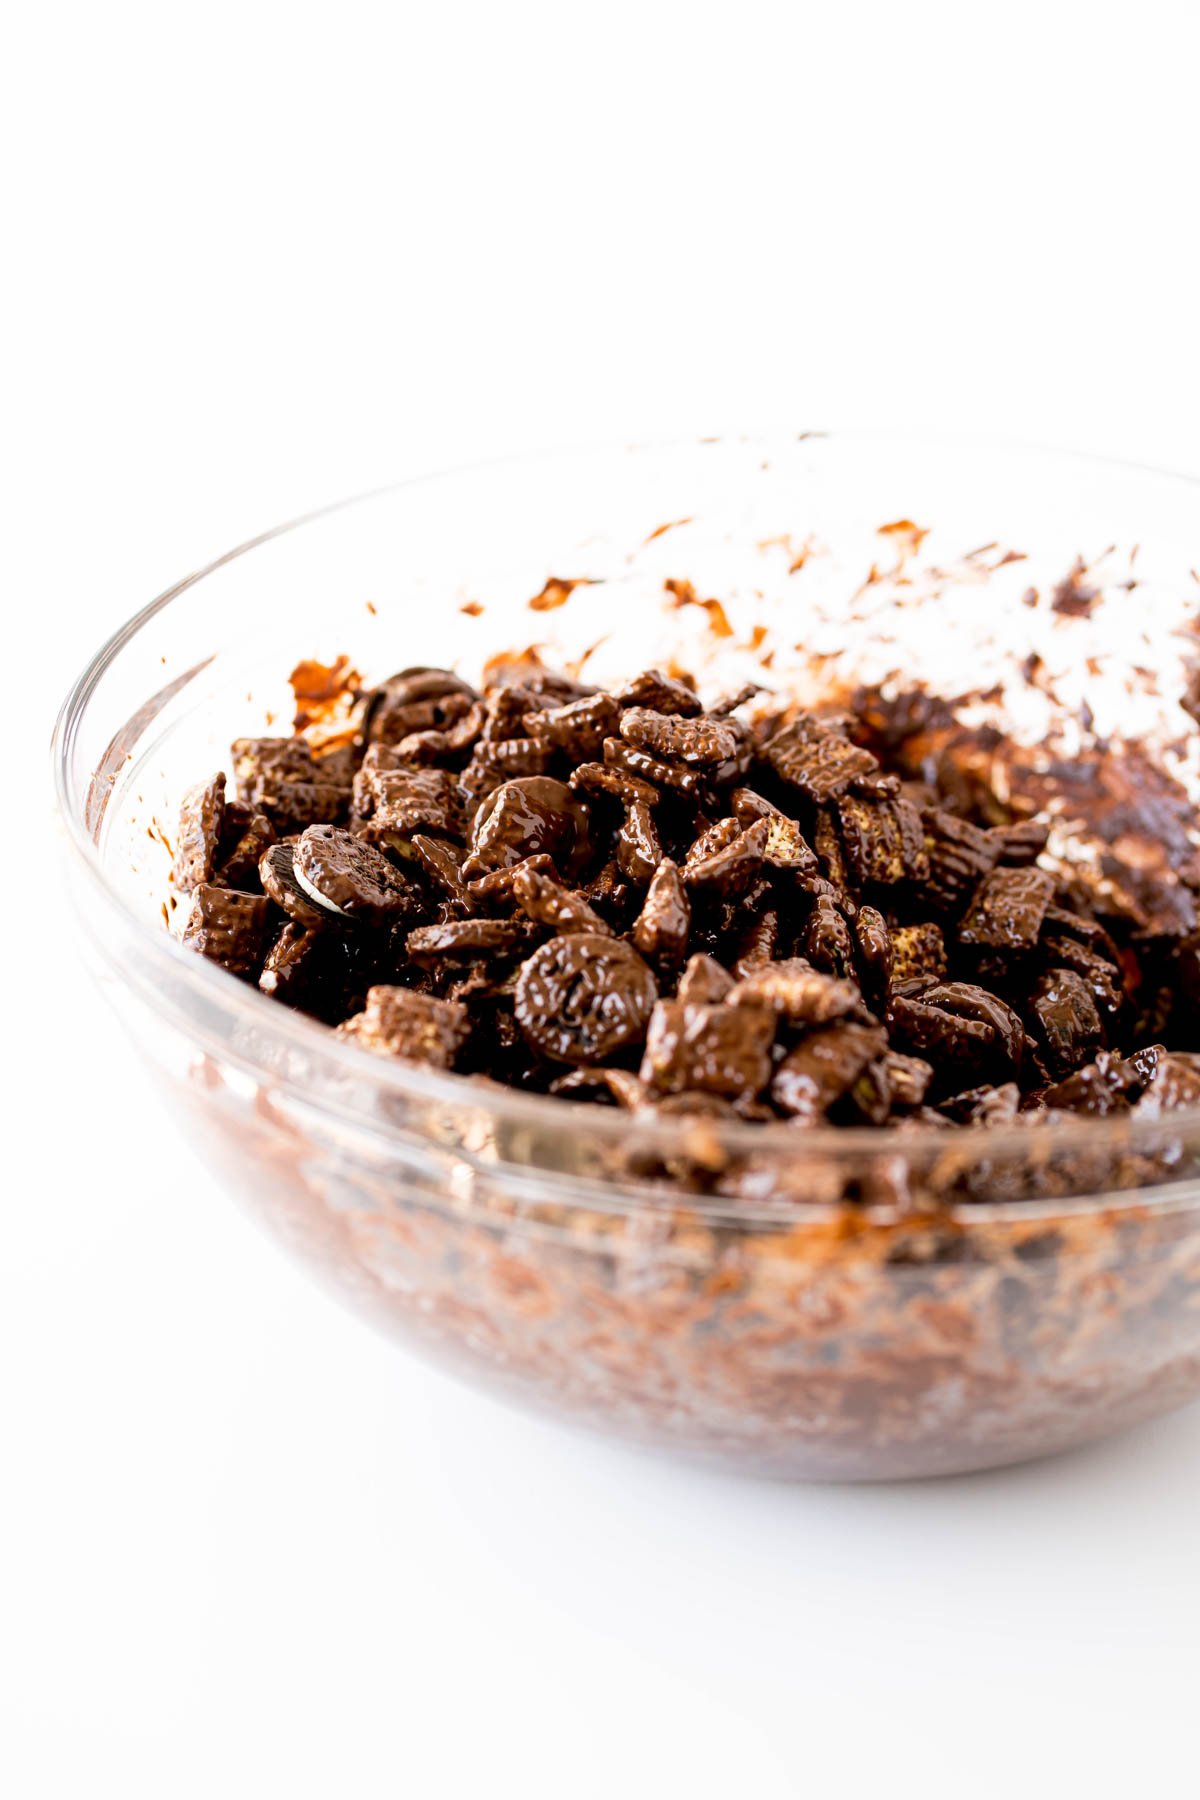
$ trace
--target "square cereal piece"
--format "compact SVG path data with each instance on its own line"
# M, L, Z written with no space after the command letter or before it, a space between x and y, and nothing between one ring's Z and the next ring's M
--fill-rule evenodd
M901 990L910 984L936 982L944 978L947 968L947 955L943 934L938 924L926 923L894 927L892 931L893 962L891 979L893 990Z
M959 926L959 940L964 944L1000 949L1020 950L1032 948L1037 941L1054 892L1054 878L1036 867L996 869L981 881Z
M843 795L857 778L874 773L880 765L870 752L855 745L841 733L824 728L815 720L802 718L785 727L766 745L765 756L780 779L795 787L811 801L821 803Z
M929 863L919 814L909 801L898 799L868 800L848 794L838 802L837 811L847 858L859 883L895 884L907 878L925 880L929 874Z
M697 1091L732 1098L756 1096L765 1085L771 1072L770 1051L775 1032L775 1016L768 1011L722 1004L692 1004L676 1001L660 1001L654 1006L639 1078L658 1094Z
M183 943L237 976L256 975L264 956L271 903L265 897L227 889L210 884L201 884L194 890L192 908L182 936Z
M868 1066L884 1055L888 1043L883 1029L852 1022L840 1022L809 1032L778 1067L771 1083L771 1098L782 1111L800 1121L816 1121L851 1088Z
M443 1000L394 985L376 985L368 989L364 1010L341 1023L339 1033L373 1052L443 1070L449 1069L469 1034L468 1009L461 1003Z
M1051 1073L1056 1080L1061 1080L1092 1060L1103 1043L1104 1033L1095 999L1085 979L1071 969L1052 969L1038 978L1029 1004Z

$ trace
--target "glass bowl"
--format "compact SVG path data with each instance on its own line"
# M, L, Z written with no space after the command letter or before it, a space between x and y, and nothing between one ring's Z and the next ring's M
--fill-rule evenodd
M1198 488L1175 476L1044 452L861 433L573 452L457 471L361 498L255 540L180 583L139 613L96 655L64 703L53 748L79 931L92 966L185 1132L259 1219L344 1299L400 1340L497 1393L639 1441L772 1476L858 1480L977 1469L1072 1446L1200 1395L1200 1113L1062 1120L1054 1127L815 1129L648 1117L512 1091L372 1056L182 948L167 928L169 842L183 787L225 765L233 737L291 727L291 665L343 654L372 679L422 662L476 673L487 658L537 645L546 662L617 675L665 658L732 686L750 673L785 687L830 677L878 681L918 660L930 683L987 690L1031 741L1069 743L1086 703L1089 729L1156 731L1171 682L1186 678L1185 612L1196 610ZM1073 559L1114 546L1101 570L1114 595L1092 619L1049 604ZM1168 668L1150 698L1128 675L1155 647ZM1029 683L1031 650L1060 685Z

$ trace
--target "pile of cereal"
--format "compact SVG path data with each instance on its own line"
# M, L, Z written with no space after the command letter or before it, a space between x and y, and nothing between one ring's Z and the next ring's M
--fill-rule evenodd
M611 693L523 660L498 667L481 693L449 670L407 669L358 697L353 734L322 754L302 735L239 740L231 749L237 799L220 773L185 797L173 881L192 898L183 941L227 970L375 1052L532 1091L662 1113L865 1126L910 1119L950 1127L1056 1111L1152 1111L1200 1101L1194 998L1200 991L1200 947L1189 888L1172 877L1170 907L1116 863L1101 887L1067 875L1045 855L1049 827L1035 797L998 793L979 777L979 745L918 694L896 702L863 693L847 712L801 713L750 689L705 705L689 680L651 668Z

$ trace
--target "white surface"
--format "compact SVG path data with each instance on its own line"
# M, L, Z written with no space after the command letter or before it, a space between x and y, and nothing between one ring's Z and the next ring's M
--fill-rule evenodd
M540 442L780 423L917 422L1072 443L1200 470L1200 368L1195 335L1195 8L1181 4L852 7L623 8L30 7L6 34L0 128L5 171L3 590L22 652L9 754L35 790L16 797L21 856L47 839L41 746L64 682L112 625L171 579L254 530L336 494L435 463ZM1068 1459L996 1476L909 1488L789 1490L693 1475L500 1411L391 1351L308 1289L182 1153L97 1004L73 991L56 908L5 868L5 1002L14 1084L0 1277L0 1790L15 1795L559 1796L1186 1793L1198 1652L1200 1410Z

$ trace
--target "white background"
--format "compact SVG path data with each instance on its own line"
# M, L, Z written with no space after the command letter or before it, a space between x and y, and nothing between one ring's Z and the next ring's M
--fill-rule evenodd
M17 1796L650 1796L1183 1794L1195 1791L1193 1726L1200 1659L1200 1411L1071 1458L996 1476L910 1487L792 1490L692 1474L499 1411L389 1349L304 1286L185 1155L76 971L56 893L43 747L60 690L111 627L173 579L257 529L354 488L494 450L597 438L874 421L987 431L1109 451L1200 472L1200 354L1197 349L1197 8L1179 4L654 5L129 6L27 6L0 49L3 616L9 644L2 993L11 1066L0 1264L0 1791Z

